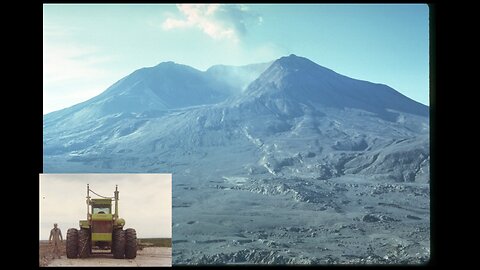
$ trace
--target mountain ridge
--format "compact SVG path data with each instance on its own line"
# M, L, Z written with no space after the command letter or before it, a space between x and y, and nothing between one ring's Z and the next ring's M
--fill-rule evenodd
M262 78L271 77L263 83L285 83L287 88L289 88L288 78L300 68L304 71L312 68L317 71L322 71L307 76L307 87L312 75L321 81L324 80L331 84L328 79L333 76L338 76L347 80L352 84L369 84L370 88L376 88L381 87L383 91L391 92L390 96L396 96L410 101L414 103L413 113L424 116L428 116L428 107L403 95L387 85L349 78L325 67L321 66L306 58L291 54L291 55L279 58L275 61L241 66L215 65L203 72L189 66L170 61L162 62L152 67L141 68L124 77L113 84L100 94L88 100L72 106L46 114L47 119L49 114L61 114L60 112L65 110L70 111L89 104L118 91L126 91L121 87L125 88L124 83L134 84L135 80L141 83L148 83L152 81L152 77L165 80L173 74L180 72L190 80L203 74L207 77L215 77L215 73L219 78L223 75L220 69L231 69L230 73L236 73L235 69L252 69L257 71L250 74L250 80L242 80L250 82L244 87L244 91L256 92L248 88L258 88L262 86L254 85L256 81ZM243 91L231 90L233 86L225 81L217 79L216 82L226 89L221 90L214 90L218 95L210 94L214 96L212 101L204 99L196 104L175 104L172 106L167 102L159 100L152 102L158 106L153 109L165 109L178 108L183 106L218 103ZM282 82L273 82L274 78L280 75L262 74L265 72L278 73L280 68L281 72L286 70L289 72ZM160 97L168 96L168 91L160 91L152 96L154 100ZM336 94L334 90L339 88L337 84L333 89L328 89L328 87L324 87L328 94L335 96ZM334 100L323 101L329 105L342 104ZM405 105L399 106L393 106L387 109L399 109L405 111ZM143 109L156 106L145 106L143 102L139 108L139 112ZM354 98L361 98L365 91L363 93L357 94ZM305 80L305 76L295 79L299 81ZM168 86L164 82L163 87L168 90ZM251 80L255 74L259 76ZM202 89L197 86L193 89ZM376 102L385 102L385 99ZM145 93L150 96L152 93ZM188 93L193 93L196 91L191 91Z
M284 160L296 160L295 155L302 152L316 153L317 158L308 162L325 162L340 175L346 172L360 172L382 174L390 169L375 163L369 165L370 156L375 156L385 145L404 138L428 136L428 117L423 116L429 108L421 104L419 116L417 104L400 94L394 95L383 86L346 77L302 57L291 55L276 60L267 68L243 91L223 96L220 101L211 103L192 100L192 95L184 96L186 106L164 106L153 98L146 98L148 102L155 101L155 106L133 106L129 103L116 107L120 111L95 110L108 102L133 90L156 97L149 87L134 88L148 83L137 83L139 78L159 72L165 78L170 74L188 74L208 79L208 72L203 72L171 62L164 62L152 68L141 69L122 79L94 100L93 104L83 103L85 110L76 110L75 106L64 111L62 119L44 116L44 157L57 157L71 165L87 164L93 170L101 170L98 163L104 157L115 160L122 160L131 155L135 156L136 162L131 165L108 165L120 171L131 171L144 162L146 152L155 160L175 157L180 162L185 161L184 152L198 153L212 151L211 147L226 147L237 144L246 148L253 147L251 153L243 160L230 164L239 167L246 166L275 175L285 172L292 175L296 171L307 171L305 161L300 160L292 168L282 165ZM353 168L344 168L340 156L345 154L358 161L347 163ZM415 179L399 171L391 172L391 179ZM428 150L412 141L404 147L413 147L428 157ZM408 163L405 168L413 168L423 162L423 158L403 161ZM370 96L386 90L386 95L362 97L362 93ZM119 88L126 80L131 80L125 89ZM176 76L176 80L183 81L190 76ZM293 140L301 140L305 146L294 144ZM376 166L381 168L368 170L365 166ZM396 103L388 100L392 97L398 99ZM135 150L127 145L137 145ZM310 174L319 173L315 168ZM392 151L404 151L392 147ZM360 153L364 158L356 157ZM148 170L160 170L156 167ZM400 160L394 155L394 160Z

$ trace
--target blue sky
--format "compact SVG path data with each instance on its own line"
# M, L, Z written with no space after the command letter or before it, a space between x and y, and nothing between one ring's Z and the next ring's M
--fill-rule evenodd
M139 68L153 66L165 61L172 61L204 70L215 64L240 65L270 61L292 53L304 57L344 75L358 79L387 84L403 94L421 103L429 105L429 51L428 6L423 4L401 5L334 5L306 4L218 5L56 5L50 4L43 7L43 66L43 111L46 113L68 107L97 95L115 82Z

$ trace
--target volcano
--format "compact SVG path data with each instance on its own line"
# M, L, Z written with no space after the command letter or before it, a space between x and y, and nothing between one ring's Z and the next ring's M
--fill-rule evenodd
M349 78L302 57L290 55L271 62L240 67L216 66L204 72L187 66L169 62L138 70L117 82L100 95L77 105L45 115L43 121L44 173L173 173L173 261L180 264L214 263L354 263L370 257L371 263L425 262L429 256L429 107L412 100L386 85ZM379 248L369 249L367 243L373 242Z

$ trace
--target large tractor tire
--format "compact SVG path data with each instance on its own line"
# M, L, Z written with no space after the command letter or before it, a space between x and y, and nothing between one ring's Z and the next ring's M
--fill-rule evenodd
M123 259L125 254L126 239L125 238L125 231L124 231L120 229L117 229L113 231L112 240L112 251L114 258L119 259Z
M80 229L78 233L78 256L81 258L87 258L90 254L90 250L91 246L90 241L90 231L87 229Z
M130 259L132 259L136 257L137 253L137 235L135 229L129 228L125 230L126 245L125 248L125 258Z
M66 239L66 252L67 258L77 258L78 254L78 230L74 228L70 228L69 230L68 228Z

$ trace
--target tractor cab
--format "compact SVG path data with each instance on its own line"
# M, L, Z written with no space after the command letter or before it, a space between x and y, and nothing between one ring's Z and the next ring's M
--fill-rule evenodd
M112 207L111 203L111 199L92 199L91 202L90 207L91 205L91 212L93 215L100 214L110 214L112 213L111 209Z
M115 216L112 212L112 199L91 199L89 205L89 216L91 220L99 220L97 219L104 220L107 216L110 220L114 220Z

